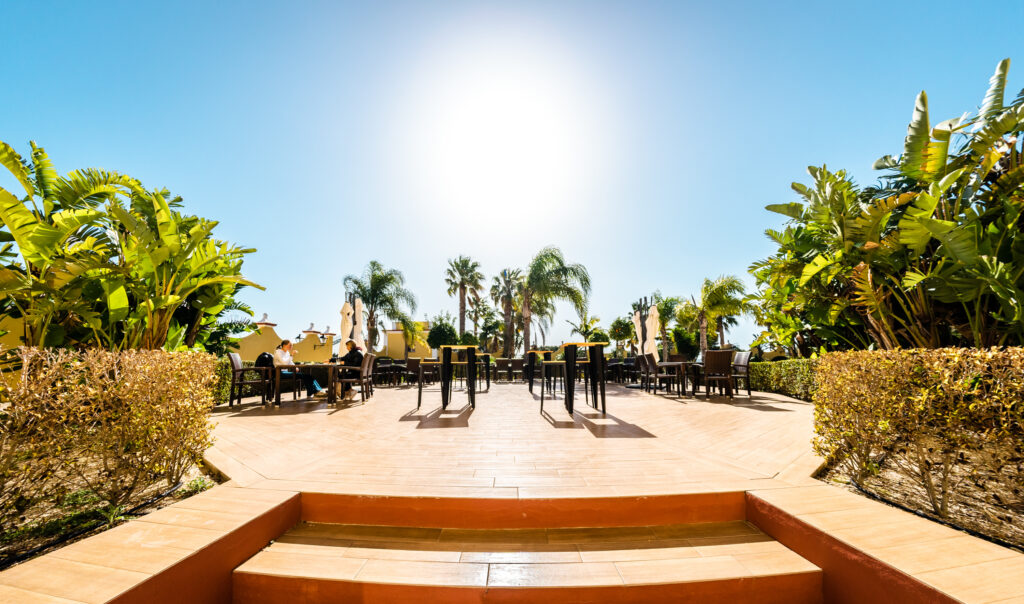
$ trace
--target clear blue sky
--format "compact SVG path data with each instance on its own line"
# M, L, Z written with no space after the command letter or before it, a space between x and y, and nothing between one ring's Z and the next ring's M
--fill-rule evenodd
M218 236L259 250L246 264L248 275L268 288L243 297L260 313L267 311L289 337L308 324L337 326L344 274L359 273L371 258L402 270L420 301L418 316L458 307L442 285L446 259L465 253L479 260L488 277L505 267L523 266L542 245L557 244L570 260L586 264L593 278L592 312L608 323L644 294L691 295L706 275L745 274L749 264L772 250L762 231L782 222L762 206L794 199L789 187L811 163L847 168L864 184L876 180L870 164L882 154L899 152L917 92L928 90L934 120L977 108L997 61L1024 48L1011 25L1024 22L1024 2L1003 3L994 16L978 15L968 2L432 2L37 2L6 0L0 7L1 138L25 153L30 139L45 145L61 172L89 166L118 170L185 196L187 210L221 221ZM1024 62L1010 66L1012 94L1024 84ZM566 307L547 342L568 338ZM729 339L745 347L755 327L745 323Z

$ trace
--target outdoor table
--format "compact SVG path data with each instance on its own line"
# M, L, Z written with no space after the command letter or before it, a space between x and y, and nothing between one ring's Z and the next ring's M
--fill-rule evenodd
M434 369L441 365L440 361L433 361L421 360L419 364L418 375L418 389L417 410L420 408L422 399L422 391L424 379L424 372L425 368Z
M535 374L535 368L538 354L541 355L541 360L551 360L552 351L540 350L529 350L526 354L526 362L524 368L528 385L529 392L532 393Z
M690 366L695 364L691 362L677 361L666 361L657 363L658 368L675 369L679 378L677 386L677 393L681 396L685 394L685 390L686 376L689 371ZM694 385L694 397L696 390L696 385Z
M576 360L578 348L582 347L591 348L588 361L587 376L595 410L600 397L602 414L606 413L606 402L604 372L605 368L604 349L608 342L585 342L583 343L566 343L561 348L565 354L565 388L564 401L566 410L570 415L573 413L574 403ZM541 409L543 409L545 372L542 372L542 382Z
M274 365L275 377L275 405L279 406L281 402L281 372L287 370L296 372L306 369L313 369L315 368L326 369L328 377L327 393L327 404L334 404L336 401L335 382L338 369L345 366L333 363L310 363L298 365ZM351 367L357 371L360 367Z
M475 409L476 356L477 345L443 345L441 349L441 379L442 409L446 409L451 396L452 376L453 372L452 351L460 349L466 350L467 359L466 363L467 367L466 379L467 393L471 407Z

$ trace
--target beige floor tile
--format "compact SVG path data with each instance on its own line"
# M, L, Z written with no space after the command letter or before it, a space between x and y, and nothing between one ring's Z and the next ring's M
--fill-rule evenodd
M749 574L746 568L730 556L676 559L619 562L615 564L626 584L653 584L700 581L742 577Z
M622 580L614 565L610 563L577 563L565 564L556 563L552 564L491 564L488 582L488 586L514 586L518 587L537 586L563 587L567 586L622 585Z
M488 565L484 564L379 560L368 560L356 577L357 581L379 583L392 583L418 585L459 586L483 586L487 583Z
M366 560L339 556L312 555L294 552L282 552L267 550L245 562L235 571L257 574L293 577L311 577L336 580L352 580L363 566Z

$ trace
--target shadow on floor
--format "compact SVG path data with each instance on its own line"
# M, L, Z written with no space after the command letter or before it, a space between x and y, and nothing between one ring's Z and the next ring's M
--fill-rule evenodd
M576 406L572 417L561 420L557 419L549 413L547 409L541 410L541 416L555 429L587 429L594 436L598 438L655 438L657 436L636 425L622 420L611 414L603 414L588 406ZM564 402L560 400L553 401L557 406L556 413L565 411ZM604 423L610 420L613 424Z
M456 408L450 405L448 409L444 410L439 406L429 411L421 413L416 410L411 411L400 417L398 421L415 421L419 422L415 429L458 428L469 428L469 419L474 410L467 401L462 408Z

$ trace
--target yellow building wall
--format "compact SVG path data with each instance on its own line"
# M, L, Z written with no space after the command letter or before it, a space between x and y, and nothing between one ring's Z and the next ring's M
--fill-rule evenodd
M256 331L249 334L239 340L239 345L237 351L243 361L255 361L258 356L263 352L268 352L272 354L283 338L278 335L272 326L263 326Z
M390 330L386 332L385 346L382 352L384 356L390 357L394 359L405 359L405 339L401 331L396 331ZM417 342L413 350L409 352L408 358L431 358L434 356L433 352L425 343Z

